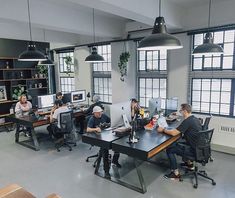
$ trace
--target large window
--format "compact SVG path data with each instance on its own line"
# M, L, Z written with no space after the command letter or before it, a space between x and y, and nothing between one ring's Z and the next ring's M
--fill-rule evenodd
M165 51L138 51L138 67L137 76L138 92L140 104L143 107L148 107L149 103L149 99L161 97L163 99L163 103L165 101L167 94L167 52Z
M234 58L235 30L222 30L212 32L215 44L221 45L224 49L224 54L219 56L200 56L196 55L192 56L192 71L190 72L191 86L191 101L194 112L205 113L228 116L235 116L235 109L234 111L235 103L234 99L235 81L235 63ZM203 43L203 37L206 35L203 33L193 34L193 48L194 48Z
M109 44L110 45L105 45L97 46L98 54L102 55L104 57L105 61L106 62L98 63L93 63L93 94L98 95L101 97L101 101L103 102L112 103L112 92L111 73L111 45Z
M61 52L58 54L59 58L59 73L60 85L60 89L62 92L63 93L70 92L75 90L75 86L74 69L74 52L72 51L68 51L70 52ZM71 64L66 64L66 59L68 60L70 56L71 60Z

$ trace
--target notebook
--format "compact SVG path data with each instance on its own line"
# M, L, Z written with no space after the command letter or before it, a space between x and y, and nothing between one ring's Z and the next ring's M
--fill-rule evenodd
M162 117L159 118L157 124L158 122L159 127L164 128L168 128L168 125L166 121L166 118L162 116Z

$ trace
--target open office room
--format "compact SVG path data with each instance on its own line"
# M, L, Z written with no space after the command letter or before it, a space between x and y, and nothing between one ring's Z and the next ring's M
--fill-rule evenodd
M235 174L233 170L235 159L235 27L235 0L118 0L98 0L94 1L72 0L0 0L0 155L1 159L0 172L0 197L25 197L72 198L85 197L89 198L100 197L165 197L197 197L230 198L235 197L234 183Z

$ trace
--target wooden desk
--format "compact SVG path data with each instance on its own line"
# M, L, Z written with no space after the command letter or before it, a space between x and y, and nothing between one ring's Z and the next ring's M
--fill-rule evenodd
M27 191L23 188L16 184L13 184L9 185L1 189L0 190L0 198L36 198L36 197Z
M0 198L37 198L29 192L25 190L25 189L20 186L16 184L11 184L5 187L0 189ZM49 195L45 198L61 198L61 197L54 193Z
M134 161L135 168L136 168L141 188L138 187L125 181L121 181L120 176L116 177L112 175L110 180L114 182L129 188L138 192L144 193L147 191L143 177L141 171L138 167L137 159L144 160L142 161L147 161L159 153L180 138L180 135L176 136L170 136L166 134L156 132L156 130L150 131L141 130L136 133L139 138L139 142L132 144L128 143L129 141L129 136L121 137L117 137L113 135L112 131L102 131L100 134L96 133L87 133L82 136L82 142L86 143L100 147L100 148L111 149L117 152L125 154L131 157L133 157ZM99 155L95 171L96 175L103 177L103 174L99 172L99 168L100 164L101 156ZM170 125L175 127L180 123L174 123Z
M38 141L34 128L37 127L45 125L47 125L50 123L49 118L47 119L43 119L37 118L34 116L24 116L20 117L13 115L11 115L6 118L12 122L16 123L16 129L15 138L15 142L22 145L37 151L40 150L39 142ZM19 141L20 126L23 126L31 128L31 132L33 142L33 146L31 143L32 141L30 140Z

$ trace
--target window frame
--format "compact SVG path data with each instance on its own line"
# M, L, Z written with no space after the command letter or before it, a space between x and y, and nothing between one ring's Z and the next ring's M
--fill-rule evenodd
M213 91L211 86L209 91L210 93L209 111L207 112L202 112L201 109L201 103L204 103L201 99L202 96L200 94L200 102L199 100L200 110L198 111L193 111L193 113L200 114L208 115L208 114L221 117L230 117L234 118L235 116L235 100L234 102L235 96L235 42L235 28L230 29L232 28L226 29L227 28L223 28L221 29L217 29L213 31L211 31L213 34L213 39L214 37L214 32L223 32L223 36L222 41L223 39L222 47L225 44L233 43L233 49L230 51L234 54L225 55L227 54L220 55L220 67L217 68L213 67L213 55L212 58L211 67L209 68L205 68L204 66L204 62L205 56L201 56L198 58L202 60L201 65L202 63L202 65L201 69L195 69L194 66L194 60L195 58L193 54L191 57L191 68L189 72L189 86L190 92L189 100L192 105L193 103L193 91L193 80L196 79L211 79L210 83L210 87L212 84L212 80L215 79L220 79L220 83L222 87L222 80L230 79L231 83L230 98L228 99L229 103L225 103L229 105L229 111L228 115L224 114L221 111L221 104L224 105L221 102L221 93L224 92L221 87L220 91L219 106L219 113L216 113L212 112L211 114L211 103L215 103L211 101L211 94ZM227 57L232 57L233 59L232 63L231 68L224 68L224 58ZM231 39L229 42L225 41L225 37L226 31L230 31L232 30L233 32L233 42ZM203 32L197 32L192 34L192 40L191 38L192 46L191 44L192 51L195 46L195 35L205 33ZM200 93L202 93L203 89L199 89Z
M105 78L110 79L111 85L112 87L112 78L111 73L112 69L111 54L111 44L109 43L105 44L97 46L93 46L93 47L97 47L97 50L99 54L100 55L104 56L103 55L107 56L107 61L105 60L106 61L102 63L92 63L92 92L93 96L95 94L100 96L101 98L108 95L108 96L109 99L111 97L111 101L108 99L109 100L107 101L100 101L104 104L112 104L112 90L110 95L109 88L109 83L107 79L108 94L100 93L96 93L95 90L95 78L99 78L103 79L103 83ZM95 71L94 69L95 65L99 65L100 64L102 65L102 70ZM103 48L104 47L106 47L106 53L100 53L99 48L102 47L102 52L104 51ZM107 64L107 71L103 69L104 68L104 64ZM109 69L109 65L110 63L110 67ZM91 47L90 50L91 52ZM110 52L109 50L110 48ZM98 66L97 67L98 69Z
M161 59L161 53L158 49L158 60L157 58L158 64L158 69L154 70L151 70L147 69L147 61L148 63L147 54L149 52L153 52L153 50L146 51L145 56L145 60L141 60L139 59L141 51L135 50L137 51L136 54L137 67L136 76L137 95L139 102L141 98L145 98L145 106L141 106L145 108L147 107L147 99L146 95L141 97L140 94L140 79L152 79L152 82L154 79L158 79L159 81L159 96L160 94L160 79L165 79L166 81L166 94L165 98L162 97L164 101L166 101L168 94L168 52L166 51L164 51L166 57L165 59ZM161 68L160 61L162 60L166 60L166 68L163 70L159 69ZM140 70L140 61L144 61L145 63L145 70ZM138 44L138 42L137 41L136 44L136 48ZM152 94L153 92L153 85L152 87ZM152 61L153 63L153 58ZM145 88L146 90L146 85Z

